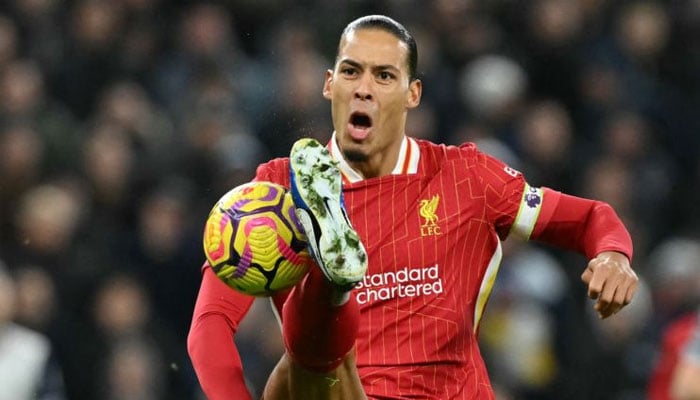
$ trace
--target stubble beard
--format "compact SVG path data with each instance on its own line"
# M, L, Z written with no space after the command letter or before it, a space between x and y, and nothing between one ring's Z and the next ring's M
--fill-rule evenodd
M362 151L349 149L350 150L345 150L343 151L343 155L346 160L351 163L363 163L367 161L368 161L368 155Z

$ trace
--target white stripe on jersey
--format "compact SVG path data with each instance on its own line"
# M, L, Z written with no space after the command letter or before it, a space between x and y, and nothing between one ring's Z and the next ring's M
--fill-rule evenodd
M518 213L511 228L511 234L523 240L528 240L534 228L542 207L544 190L540 188L532 187L526 183Z
M473 331L476 333L486 305L487 301L490 296L502 259L502 248L500 240L499 241L493 255L490 260L485 272L479 291L474 312Z
M412 138L404 136L401 146L397 162L392 172L392 175L410 174L416 174L418 167L418 163L420 156L420 151L417 142Z

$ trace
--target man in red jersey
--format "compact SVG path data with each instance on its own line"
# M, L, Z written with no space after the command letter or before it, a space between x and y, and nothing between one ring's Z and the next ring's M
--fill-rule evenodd
M695 324L693 328L689 339L682 349L678 362L673 371L671 386L671 398L675 400L700 400L700 323L696 314Z
M650 377L647 394L649 400L700 400L700 310L692 313L686 313L672 322L663 332L660 350L660 357Z
M297 399L495 399L477 343L479 325L502 258L501 241L510 236L536 240L584 254L590 260L581 277L601 319L613 315L630 302L637 288L637 278L630 266L632 247L630 236L613 210L605 203L566 195L551 189L530 186L518 171L466 144L457 147L441 145L405 136L407 112L419 105L423 84L416 77L417 53L415 41L402 25L385 16L367 16L351 22L341 35L334 68L326 73L323 94L331 103L334 132L326 148L308 139L295 145L289 158L273 160L258 167L256 179L276 182L291 188L319 268L311 268L309 274L287 294L278 294L273 300L281 314L286 352L271 375L262 397L266 400ZM232 337L253 300L228 288L205 266L187 347L202 387L210 399L248 399L240 359ZM332 251L327 239L351 238L341 242L341 253ZM353 243L356 236L361 240L367 258ZM352 228L345 218L344 202ZM319 184L315 177L319 176L327 183Z

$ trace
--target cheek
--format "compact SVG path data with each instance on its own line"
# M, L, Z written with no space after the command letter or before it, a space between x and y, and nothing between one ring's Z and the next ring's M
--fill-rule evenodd
M336 88L332 91L331 91L329 99L331 100L333 109L340 109L344 104L348 103L347 98L348 100L348 95L342 90L340 90Z
M387 88L385 92L378 92L379 100L384 104L385 108L394 110L399 109L405 109L407 105L407 95L405 91L394 88Z
M397 123L393 121L400 121L402 118L406 110L406 106L404 98L395 97L386 103L383 114L387 119L392 121L392 123Z

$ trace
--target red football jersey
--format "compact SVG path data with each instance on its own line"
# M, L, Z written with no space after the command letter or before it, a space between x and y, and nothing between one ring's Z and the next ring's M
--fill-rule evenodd
M477 344L478 327L502 257L501 240L511 234L527 239L543 218L538 218L546 200L542 189L529 187L521 174L496 159L478 151L474 145L446 146L406 137L393 175L364 180L344 162L333 139L329 145L331 152L340 162L343 174L345 203L352 223L362 239L369 256L369 270L354 292L361 309L361 326L357 341L357 366L369 399L494 399L489 378ZM288 159L279 159L260 166L256 179L274 181L285 185L289 184Z

